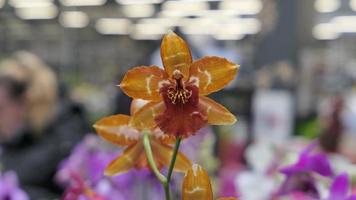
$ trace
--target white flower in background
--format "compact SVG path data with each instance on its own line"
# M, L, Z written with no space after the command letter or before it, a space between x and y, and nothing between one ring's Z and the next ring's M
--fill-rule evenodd
M274 154L273 145L269 142L261 141L257 141L257 142L249 146L246 151L246 157L249 164L251 165L252 169L256 171L261 173L266 172L273 162L275 157L275 152Z
M261 173L255 172L241 172L237 177L235 181L235 184L238 188L239 193L240 191L240 198L244 200L269 200L274 190L275 186L273 179L272 179Z
M344 172L346 172L349 176L353 178L356 177L356 165L351 163L347 158L338 154L332 154L334 155L330 155L329 158L332 164L332 166L336 173L337 174Z

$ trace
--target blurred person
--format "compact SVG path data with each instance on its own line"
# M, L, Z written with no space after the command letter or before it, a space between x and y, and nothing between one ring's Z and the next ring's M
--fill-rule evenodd
M343 136L344 128L345 128L342 121L342 112L344 109L344 100L341 95L336 95L338 96L334 97L330 103L328 111L324 113L323 112L321 118L323 125L323 129L320 136L320 143L323 149L328 152L339 152L340 148L340 143L341 139Z
M27 52L18 52L12 57L0 63L0 146L2 150L0 157L0 162L5 171L12 170L16 172L19 178L20 183L32 199L44 199L55 198L59 190L55 185L53 179L57 166L62 159L68 156L73 146L81 139L83 134L89 130L84 111L81 106L71 101L64 93L60 94L59 84L58 84L55 73L48 67L36 56Z

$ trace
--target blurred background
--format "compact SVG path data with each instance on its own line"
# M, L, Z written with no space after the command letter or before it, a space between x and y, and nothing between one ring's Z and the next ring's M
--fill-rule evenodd
M19 184L33 199L51 199L60 197L64 190L54 178L62 160L69 156L73 149L87 133L94 132L90 125L100 118L110 114L119 113L128 114L130 100L117 86L126 71L134 66L155 64L162 67L159 50L162 36L169 30L173 30L189 43L194 59L209 55L221 56L241 65L239 74L228 87L212 96L239 117L235 126L209 128L202 146L207 149L201 152L200 161L217 177L216 190L223 194L225 177L250 168L256 157L246 153L251 146L264 157L264 148L271 147L276 154L285 151L295 152L314 138L320 138L320 145L324 151L339 156L353 167L356 161L356 0L133 0L0 0L0 145L2 149L0 159L2 171L16 171ZM242 190L233 180L225 180L232 187L226 194L235 195ZM87 143L92 143L86 138Z

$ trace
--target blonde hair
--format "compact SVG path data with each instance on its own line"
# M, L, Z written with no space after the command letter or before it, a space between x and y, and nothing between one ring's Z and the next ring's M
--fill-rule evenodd
M15 53L12 59L7 59L0 64L0 75L10 77L18 81L26 84L26 91L24 96L28 106L27 120L30 127L37 133L41 132L53 119L56 108L57 98L57 81L55 73L43 62L35 55L24 51Z

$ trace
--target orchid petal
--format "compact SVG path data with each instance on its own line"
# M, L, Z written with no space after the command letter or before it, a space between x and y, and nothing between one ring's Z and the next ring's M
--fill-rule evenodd
M321 153L313 154L315 155L310 155L313 149L314 149L318 143L314 142L309 145L300 153L298 161L296 163L280 169L280 172L285 174L289 176L296 173L301 172L314 172L318 173L323 176L332 176L333 172L329 161L325 155Z
M304 169L298 166L293 164L294 165L290 165L282 168L278 171L288 176L290 176L296 173L300 172L305 171Z
M221 197L216 200L237 200L237 198L231 197Z
M199 101L199 106L200 108L206 111L208 118L208 123L212 125L229 125L233 124L237 121L235 116L224 107L208 97L200 96Z
M125 75L120 85L121 89L129 96L136 99L141 99L154 101L158 101L162 98L159 93L159 85L164 82L167 77L166 73L163 70L156 66L149 66L151 67L143 66L139 66L141 67L136 67L128 71Z
M158 141L152 140L151 139L151 144L153 153L155 158L157 159L156 161L164 166L169 167L172 158L173 152L173 148L170 146L163 144L159 143ZM176 162L174 166L174 171L179 172L185 173L191 166L192 164L190 160L183 154L179 152L178 153L176 158Z
M318 145L318 142L315 140L313 141L301 152L301 156L306 156L310 154Z
M148 130L156 128L155 117L160 114L164 111L165 107L163 102L150 102L144 106L133 115L130 120L129 125L136 128L140 130L143 130L148 129Z
M192 62L192 58L190 50L188 46L185 41L173 32L171 32L164 36L164 37L161 44L161 56L162 60L165 70L169 76L170 77L172 77L175 70L178 70L183 76L183 80L187 80L189 76L189 70Z
M347 200L356 200L356 195L351 195L353 196L348 197Z
M100 136L104 139L112 143L123 146L127 146L132 144L136 142L140 138L141 134L139 131L133 128L128 126L129 121L130 117L126 115L118 114L120 115L114 115L107 117L103 118L94 124L94 127L99 136Z
M141 142L139 142L133 145L132 145L126 149L125 150L122 155L121 155L110 163L105 170L105 175L110 176L112 176L120 174L126 172L132 168L136 163L137 162L144 151L144 150L143 146Z
M319 194L317 189L316 186L315 180L310 174L306 173L300 173L298 174L294 174L290 176L287 176L283 183L281 185L277 193L277 195L287 195L298 192L302 192L315 199L319 199Z
M342 200L346 199L349 187L349 178L347 174L346 173L342 173L336 177L335 178L331 186L330 191L330 195L329 199L332 200Z
M191 80L194 80L194 77L198 79L199 90L201 95L207 95L211 93L219 90L226 86L229 82L233 80L238 71L239 66L231 62L224 58L214 56L212 57L205 57L194 62L193 63L190 72Z
M323 176L332 176L333 174L333 172L331 168L331 165L325 154L319 153L312 156L310 156L309 161L310 170L314 171L314 172L318 173Z
M167 144L171 144L175 143L176 139L176 137L175 136L170 134L166 134L163 132L158 128L154 129L151 133L152 137L158 140L162 143Z

